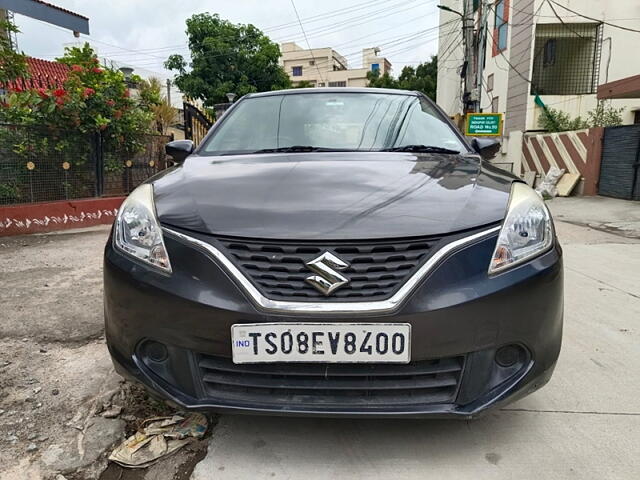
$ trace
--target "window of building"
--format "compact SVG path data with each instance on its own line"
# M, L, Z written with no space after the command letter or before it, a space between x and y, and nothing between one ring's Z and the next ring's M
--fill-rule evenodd
M345 87L347 86L346 81L336 81L334 82L329 82L328 85L330 87Z
M531 90L531 94L562 95L570 95L591 94L595 93L599 82L599 72L602 38L602 24L588 23L559 24L538 24L536 28Z
M499 111L499 97L493 97L492 101L491 102L491 109L492 113L498 113Z
M497 0L495 4L495 25L493 35L493 56L494 56L507 49L508 31L509 0Z
M371 64L371 71L375 72L379 71L380 67L380 64L378 63L373 63L375 64Z
M489 76L488 74L486 85L486 91L489 92L493 91L494 85L494 74L490 74Z
M292 76L302 76L302 66L295 66L293 67L292 68Z
M634 110L634 124L640 124L640 110L636 110L635 112Z
M550 66L555 64L556 56L556 42L557 42L556 38L549 38L545 43L543 49L543 64L546 68L546 66Z
M319 84L318 82L318 87L324 87L325 85L325 83L321 82Z
M315 64L315 60L310 60L309 63L310 66L314 66Z

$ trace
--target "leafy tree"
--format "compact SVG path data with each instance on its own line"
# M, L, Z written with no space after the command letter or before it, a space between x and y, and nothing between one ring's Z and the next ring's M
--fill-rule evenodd
M139 95L141 104L149 108L159 105L163 102L163 95L162 97L163 86L161 80L155 77L151 77L147 80L139 79L134 80L138 87Z
M4 20L0 20L0 86L18 78L24 78L28 76L26 58L24 54L14 51L9 40L9 34L20 32L14 25Z
M165 63L165 67L178 72L173 82L189 97L202 100L206 107L227 101L225 94L231 92L241 96L248 93L266 91L289 87L291 83L286 73L279 64L280 50L278 45L272 41L258 29L252 25L234 24L221 18L216 14L203 13L194 15L186 21L191 59L189 63L182 55L172 54Z
M140 104L145 106L150 109L153 114L153 119L159 132L163 134L167 134L169 129L177 120L177 110L170 105L163 93L164 88L161 80L155 77L151 77L146 80L141 79L137 82L138 86Z
M380 75L379 71L372 71L368 73L369 87L378 88L386 88L410 90L422 92L434 101L436 96L437 76L437 56L432 56L430 61L419 64L417 67L409 66L405 66L396 80L387 73Z

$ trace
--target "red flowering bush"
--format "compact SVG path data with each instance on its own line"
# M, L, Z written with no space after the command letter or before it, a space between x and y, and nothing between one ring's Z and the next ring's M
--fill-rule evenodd
M8 96L6 105L0 107L0 122L22 124L30 124L82 132L101 131L106 142L111 141L128 151L133 152L140 148L139 133L152 132L152 108L148 103L131 97L123 75L120 71L99 67L99 62L90 45L86 44L82 47L65 48L65 56L56 60L69 66L68 77L60 88L46 89L42 88L24 91L16 87ZM122 142L115 140L122 138Z

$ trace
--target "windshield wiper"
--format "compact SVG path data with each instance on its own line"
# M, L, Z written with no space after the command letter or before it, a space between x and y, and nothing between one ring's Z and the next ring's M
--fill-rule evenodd
M392 147L379 150L379 151L392 152L406 152L429 153L454 154L459 154L460 151L449 149L444 147L423 145L421 144L414 144L410 145L405 145L396 147Z
M309 152L322 152L345 151L350 151L347 149L342 149L321 147L301 145L294 145L292 146L260 149L250 153L286 153Z

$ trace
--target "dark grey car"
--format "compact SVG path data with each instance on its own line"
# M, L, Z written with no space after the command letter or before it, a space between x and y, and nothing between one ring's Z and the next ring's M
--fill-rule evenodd
M195 151L189 141L176 141L166 147L177 163L135 190L122 205L104 253L106 335L117 371L146 385L153 392L185 408L282 414L468 417L531 392L548 382L560 352L563 309L562 255L548 209L534 191L514 177L483 160L497 151L493 141L466 141L432 102L419 93L393 90L317 88L246 95L222 117Z

